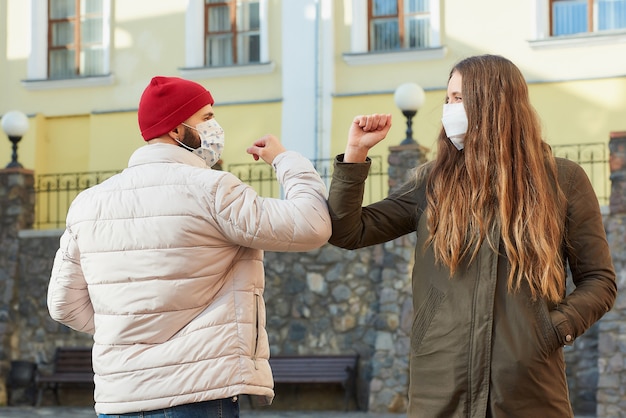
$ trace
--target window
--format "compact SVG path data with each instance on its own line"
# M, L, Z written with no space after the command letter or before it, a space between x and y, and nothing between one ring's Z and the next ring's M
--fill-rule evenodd
M444 58L447 49L441 45L441 37L440 0L351 0L351 41L350 52L342 54L345 62L349 65L369 65L374 64L424 61Z
M430 0L368 0L369 46L369 51L389 51L401 49L408 49L427 48L431 46L431 27Z
M560 36L591 32L596 32L620 29L626 29L626 0L550 0L550 32L552 36Z
M20 83L28 90L35 90L112 85L114 78L110 71L110 42L111 0L30 0L30 19L31 47L27 65L27 78Z
M272 72L275 66L269 59L268 30L268 0L188 0L187 11L185 19L185 64L180 70L180 76L192 79L264 74Z
M259 63L261 59L261 52L260 9L259 0L205 0L205 66L209 67L226 66L241 64Z
M94 76L103 75L106 67L105 62L107 54L104 45L104 13L102 0L49 0L48 17L48 79L64 79L76 77Z

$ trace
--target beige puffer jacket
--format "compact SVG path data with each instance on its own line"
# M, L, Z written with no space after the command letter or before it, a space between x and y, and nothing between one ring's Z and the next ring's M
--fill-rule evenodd
M158 409L186 403L225 398L241 394L256 395L267 404L273 400L273 380L268 362L269 348L265 324L263 251L306 251L322 246L330 236L330 219L327 211L325 186L310 162L295 152L288 151L277 156L273 164L286 196L284 200L264 198L230 173L208 169L201 158L177 146L153 143L139 149L130 157L129 168L108 180L81 193L72 204L67 217L67 225L55 259L48 291L48 306L52 318L74 329L94 334L93 361L95 376L95 408L98 413L114 414Z

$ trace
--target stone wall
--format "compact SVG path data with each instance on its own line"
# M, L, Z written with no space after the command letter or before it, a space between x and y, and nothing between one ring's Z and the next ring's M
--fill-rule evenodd
M567 378L572 406L577 415L586 416L595 416L597 407L596 396L598 385L598 323L596 323L582 336L578 338L573 346L568 346L564 347L564 354L567 367Z
M11 349L11 340L15 330L15 315L11 308L16 298L16 280L18 264L19 244L18 234L20 230L31 228L33 224L34 205L33 190L34 179L32 171L19 168L9 168L0 171L0 309L0 377L6 376L14 354ZM0 379L0 402L4 402L6 398L4 379Z
M18 274L16 282L16 289L15 302L11 308L15 330L11 339L11 349L14 359L34 361L43 372L51 371L52 363L56 347L65 346L91 346L93 341L90 335L73 331L69 328L51 319L48 313L46 300L48 283L54 257L58 246L62 230L52 230L42 231L26 230L20 232L20 253L18 259Z
M610 214L606 222L607 235L616 272L618 292L616 302L613 308L599 323L598 351L599 355L598 368L599 373L597 397L598 404L597 411L598 417L626 417L626 295L622 291L626 286L626 136L626 132L616 132L611 134L609 144L611 181Z

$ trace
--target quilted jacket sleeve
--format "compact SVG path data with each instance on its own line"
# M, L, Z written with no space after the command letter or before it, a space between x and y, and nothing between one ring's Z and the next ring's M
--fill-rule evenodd
M270 251L308 251L326 244L331 233L331 225L326 198L326 187L310 161L296 152L287 151L277 156L273 164L279 182L283 187L284 199L260 197L253 188L240 181L234 176L224 176L218 184L214 198L218 223L224 235L237 244L247 247Z
M60 246L55 257L48 290L47 301L49 312L52 318L78 331L94 334L94 312L88 292L86 282L80 264L80 252L68 228L60 238Z

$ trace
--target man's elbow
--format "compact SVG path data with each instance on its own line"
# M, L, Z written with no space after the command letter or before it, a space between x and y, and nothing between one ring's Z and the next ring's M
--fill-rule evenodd
M77 306L75 305L56 304L49 301L48 304L48 311L50 316L53 320L77 331L86 333L93 334L95 330L93 309L91 306L90 301L84 301Z
M306 238L302 244L307 247L308 250L311 250L319 248L327 244L330 237L332 233L332 228L331 230L330 224L322 226L324 227L312 230L310 234L307 234Z
M323 229L318 231L311 240L313 245L315 245L315 248L318 248L328 243L328 241L332 234L332 229L330 225L331 224L327 224Z
M309 228L306 230L300 230L297 234L298 238L293 240L286 251L289 252L301 252L315 250L327 244L328 240L331 235L331 229L330 224Z

